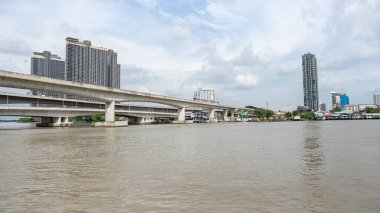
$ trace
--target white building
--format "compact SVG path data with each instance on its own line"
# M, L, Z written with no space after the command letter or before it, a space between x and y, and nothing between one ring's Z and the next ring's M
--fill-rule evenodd
M379 106L380 106L380 93L377 93L373 94L373 104Z
M215 94L215 90L213 89L205 89L199 88L194 94L194 100L197 101L215 102L216 102Z
M340 107L340 99L341 93L338 93L334 91L331 92L332 98L332 108Z

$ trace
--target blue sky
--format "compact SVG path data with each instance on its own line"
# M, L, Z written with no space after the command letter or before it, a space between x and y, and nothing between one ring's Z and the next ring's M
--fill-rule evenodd
M249 105L264 107L267 100L271 109L291 110L303 104L301 55L310 52L317 56L318 62L320 101L331 107L330 91L343 91L349 95L352 103L372 103L372 93L380 91L380 0L341 1L327 0L314 1L306 0L282 1L278 0L258 1L241 0L229 1L199 1L191 0L175 1L145 0L77 1L37 0L33 1L4 0L0 2L0 69L26 73L30 73L30 57L33 51L41 51L48 50L65 58L65 38L69 36L85 40L91 40L93 45L114 49L118 54L118 60L122 67L122 88L192 99L193 91L199 87L216 89L217 99L223 103L242 106Z

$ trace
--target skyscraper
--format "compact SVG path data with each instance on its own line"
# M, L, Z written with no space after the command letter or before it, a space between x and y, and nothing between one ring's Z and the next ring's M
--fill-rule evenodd
M340 99L341 93L338 93L334 91L331 92L332 98L332 108L340 107Z
M48 51L44 51L41 53L37 52L33 52L33 56L31 58L31 74L33 75L47 77L51 78L64 80L65 78L65 61L58 56L53 54L50 54L52 53ZM35 95L43 95L55 97L62 97L64 96L56 93L44 91L33 91L31 92Z
M117 53L110 49L105 48L101 47L92 46L90 41L85 40L81 43L78 39L67 37L66 40L66 80L70 81L79 82L114 88L120 88L120 66L117 62Z
M341 94L340 99L340 108L343 109L345 105L348 105L349 103L349 97L345 94Z
M317 70L317 61L316 56L310 53L309 53L302 55L303 80L304 104L304 106L311 110L316 111L314 112L318 111L319 105L318 79Z
M373 104L376 105L380 106L380 93L377 93L373 94Z

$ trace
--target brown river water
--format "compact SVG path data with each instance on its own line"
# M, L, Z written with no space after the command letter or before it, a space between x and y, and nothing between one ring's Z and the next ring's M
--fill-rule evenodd
M0 212L380 212L380 120L362 120L357 121L286 122L278 123L219 123L215 124L131 126L126 128L32 128L25 124L0 123L0 132Z

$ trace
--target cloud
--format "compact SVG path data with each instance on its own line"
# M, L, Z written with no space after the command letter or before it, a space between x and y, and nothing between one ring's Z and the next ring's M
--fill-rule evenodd
M137 3L144 7L152 8L156 6L157 5L157 1L155 0L135 0Z
M248 75L240 74L238 74L235 79L239 85L239 86L246 87L253 87L257 85L259 80L259 76L257 75L246 74Z
M152 0L118 1L66 0L38 1L28 2L20 0L0 0L0 25L2 29L0 36L0 69L30 73L30 57L33 51L48 50L62 57L65 56L65 37L70 36L90 40L95 45L114 49L118 54L118 61L122 66L122 86L127 89L150 91L161 94L187 98L191 98L196 87L216 88L218 100L226 104L242 105L264 105L267 100L274 109L291 109L303 103L301 55L310 52L317 55L320 89L320 101L330 103L329 91L345 87L351 99L359 103L366 103L371 101L370 91L378 88L380 60L380 2L375 0L347 1L332 0L310 1L297 0L292 3L277 0L259 1L238 0L234 1L160 1ZM25 70L25 58L28 62Z

